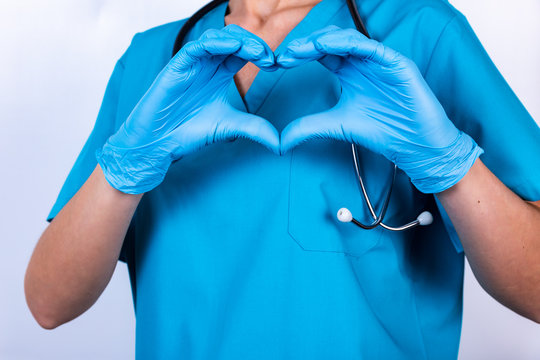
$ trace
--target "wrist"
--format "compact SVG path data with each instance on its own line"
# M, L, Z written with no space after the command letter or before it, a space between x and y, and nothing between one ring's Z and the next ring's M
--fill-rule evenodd
M404 164L402 168L411 179L412 182L418 190L424 193L439 193L451 187L461 180L473 165L477 158L484 152L470 136L460 131L454 141L448 146L444 148L433 148L423 151L425 156L415 157L411 162Z
M107 142L102 149L96 151L96 158L106 180L113 188L126 194L141 194L149 191L158 186L163 180L172 161L170 154L159 147L144 147L131 149L119 148Z
M123 204L129 207L136 208L141 199L144 194L128 194L120 191L112 186L107 180L100 165L98 163L88 181L92 183L94 196L101 198L105 203L117 205Z

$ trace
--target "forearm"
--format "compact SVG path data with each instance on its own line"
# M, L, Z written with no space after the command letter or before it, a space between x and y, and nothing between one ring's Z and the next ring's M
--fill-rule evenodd
M449 189L437 195L452 221L457 231L474 274L485 290L501 303L524 316L536 321L540 321L540 208L538 204L524 201L504 185L478 158L474 165L461 181Z
M53 328L73 319L81 314L94 304L107 285L114 271L127 229L142 195L129 195L112 188L106 181L101 170L98 166L83 186L58 214L45 231L37 244L27 269L25 280L25 292L29 307L37 321L45 328Z

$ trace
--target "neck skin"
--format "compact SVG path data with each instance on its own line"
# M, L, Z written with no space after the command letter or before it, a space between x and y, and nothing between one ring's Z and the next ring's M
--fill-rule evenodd
M230 0L229 5L230 13L226 18L235 19L236 23L240 22L246 24L246 28L258 29L274 19L279 19L284 17L290 22L292 18L298 18L299 13L304 15L321 0Z

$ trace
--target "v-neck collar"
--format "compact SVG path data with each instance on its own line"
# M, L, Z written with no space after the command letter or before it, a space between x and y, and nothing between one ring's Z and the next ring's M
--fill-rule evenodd
M259 71L250 86L244 97L242 98L234 81L231 84L229 91L229 99L234 107L253 113L257 113L270 93L286 70L284 69L279 69L273 72ZM346 6L346 2L342 0L322 0L311 9L306 15L287 35L274 52L277 54L286 47L289 42L297 38L304 37L321 28L329 24L332 19L340 9ZM225 15L228 4L227 1L216 8L209 19L207 28L215 28L220 29L225 27Z

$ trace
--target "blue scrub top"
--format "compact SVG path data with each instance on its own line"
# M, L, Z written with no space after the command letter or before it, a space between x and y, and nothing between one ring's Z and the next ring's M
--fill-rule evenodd
M367 231L336 221L335 214L340 207L349 207L356 216L369 221L354 174L349 144L325 140L311 141L280 158L254 142L242 140L212 145L173 164L163 183L144 196L133 219L121 254L130 271L136 315L136 353L138 359L456 359L461 328L464 257L457 235L431 195L419 194L403 172L399 172L385 222L398 226L413 219L426 208L436 217L432 225L398 233L378 229ZM472 136L485 151L482 161L512 190L526 200L540 200L540 130L487 56L464 17L443 0L366 0L359 2L359 10L372 37L412 58L458 128ZM51 220L84 183L96 165L95 152L121 124L170 58L173 44L183 20L137 34L114 70L94 129L75 164L49 216ZM294 118L330 108L340 97L340 86L335 76L315 62L294 69L259 73L243 100L233 83L228 94L234 106L269 119L279 131ZM354 28L345 0L323 0L293 29L276 52L294 38L302 37L331 23L346 28ZM369 192L378 205L386 190L392 165L380 156L363 150L360 157ZM187 39L197 39L206 29L224 27L225 3L200 20Z

